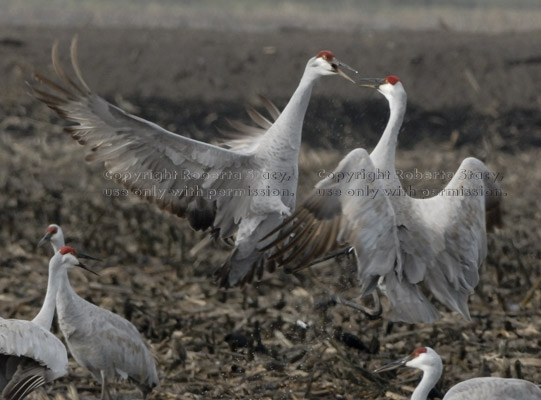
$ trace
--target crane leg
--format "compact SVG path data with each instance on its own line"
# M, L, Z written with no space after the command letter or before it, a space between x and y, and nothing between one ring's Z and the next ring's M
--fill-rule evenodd
M348 257L355 254L353 248L351 247L346 247L330 253L310 262L307 266L308 267L315 265L328 260L330 259L337 258L344 256Z
M382 309L380 301L377 292L373 291L372 294L374 304L374 308L365 307L357 302L345 299L335 294L331 295L326 299L316 304L316 308L322 309L339 304L350 307L365 314L370 319L379 319L382 313Z
M113 400L108 388L108 384L106 374L105 376L105 371L101 370L100 373L101 373L102 383L101 400Z

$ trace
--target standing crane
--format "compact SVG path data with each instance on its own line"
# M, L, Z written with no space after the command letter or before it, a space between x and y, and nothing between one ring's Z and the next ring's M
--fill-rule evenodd
M329 51L322 51L309 60L299 84L284 110L273 124L249 151L237 151L197 141L168 131L153 123L127 113L93 93L82 77L77 59L77 42L75 37L71 46L71 59L76 81L69 77L60 65L56 41L52 49L52 64L63 86L35 73L31 87L36 98L54 110L63 118L76 124L65 128L66 132L88 149L86 160L103 162L108 175L142 198L173 214L188 219L194 230L208 230L213 236L228 239L236 233L235 247L217 273L221 286L228 287L242 284L262 275L265 256L260 250L263 245L260 240L294 210L298 175L298 161L303 121L314 84L322 77L338 75L351 80L339 67L351 68L341 62ZM172 179L163 178L168 171Z
M423 199L409 197L403 188L395 169L395 152L398 134L405 114L407 96L399 77L389 76L384 79L360 79L359 84L375 88L387 98L390 108L390 117L382 136L370 155L362 148L354 149L342 160L334 171L318 182L315 189L292 216L267 236L271 237L280 231L279 237L262 249L273 253L272 257L291 271L299 270L327 253L336 251L343 246L352 246L355 251L360 288L359 299L378 288L391 302L390 319L411 323L420 322L432 322L439 317L438 311L421 290L422 285L440 302L469 319L468 298L479 281L478 269L486 256L486 213L498 216L501 191L493 173L478 159L466 158L446 187L434 197ZM343 301L336 296L343 304L351 305L352 301Z
M450 389L443 398L443 400L462 400L466 399L485 400L541 400L541 389L535 384L526 380L494 377L472 378L457 384ZM427 400L428 394L441 377L443 368L442 360L436 351L429 347L422 347L414 350L410 355L376 369L374 372L378 373L395 369L404 366L419 369L423 371L422 379L412 394L411 400Z
M52 266L50 262L47 290L43 305L34 319L30 321L0 318L0 397L5 400L22 400L30 393L41 386L67 374L68 362L66 348L58 338L50 332L55 310L56 298L58 283L51 271Z
M101 400L109 400L111 396L108 387L107 379L118 376L135 380L145 396L158 384L158 379L155 364L151 354L134 325L116 314L91 304L77 295L70 285L67 270L74 266L84 266L76 259L82 257L73 248L65 246L63 232L60 226L52 224L46 228L46 233L37 245L42 246L49 241L55 251L56 261L56 276L60 289L56 297L57 308L60 328L65 338L71 353L79 365L90 370L95 379L102 383Z
M159 383L154 359L146 344L133 324L116 314L92 304L78 296L71 286L68 277L68 269L78 266L85 267L79 262L77 252L72 248L64 245L55 254L52 260L54 264L59 286L56 298L59 325L71 353L77 363L91 372L94 378L102 383L101 400L108 400L112 399L108 386L108 380L118 376L125 379L129 378L136 382L145 397Z

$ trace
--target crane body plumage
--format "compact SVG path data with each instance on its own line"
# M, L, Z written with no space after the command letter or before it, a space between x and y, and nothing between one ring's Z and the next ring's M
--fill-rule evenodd
M426 199L411 198L403 188L395 169L395 154L398 135L405 113L407 97L401 82L395 76L378 81L378 89L389 100L390 116L382 137L371 154L360 148L354 150L344 157L332 174L317 183L316 189L293 215L274 231L282 230L278 237L266 248L276 247L271 257L292 270L303 268L311 261L340 246L349 245L355 249L358 267L357 271L361 297L379 288L391 302L390 319L408 322L433 322L440 314L421 289L422 284L440 302L469 319L468 298L478 283L478 269L486 256L486 227L485 214L489 208L497 207L499 202L486 193L496 193L500 186L491 180L492 175L484 163L474 158L465 159L448 185L436 196ZM365 175L352 175L355 179L339 179L356 171L365 171ZM383 178L370 179L379 172Z
M443 400L541 400L541 388L537 385L531 382L520 379L493 377L481 377L466 380L455 385L444 395ZM436 351L429 347L421 347L413 351L410 355L382 366L374 371L378 373L398 368L403 366L420 369L424 372L421 380L415 389L410 400L427 400L429 393L439 380L442 374L443 368L443 364L441 358Z
M261 239L294 209L298 174L297 167L303 122L313 86L320 77L328 75L345 75L338 66L346 65L337 60L331 52L323 51L309 60L298 87L283 111L274 123L247 151L237 151L197 141L168 131L153 123L127 113L92 92L82 78L76 55L76 41L73 40L71 50L72 63L77 82L68 77L62 68L58 59L56 42L52 54L54 70L65 86L61 86L40 75L35 75L36 80L31 86L35 96L65 119L76 124L66 128L66 132L88 149L87 161L101 161L110 174L117 177L119 182L140 196L175 215L187 218L194 229L210 231L215 237L230 238L236 233L235 248L217 273L221 285L227 287L243 284L262 274L265 256L260 250L262 246ZM133 178L161 170L177 171L180 178L160 181ZM264 172L282 173L287 179L263 179ZM157 191L161 196L153 196Z
M443 400L465 400L469 399L490 400L541 400L541 390L539 386L531 382L519 379L492 377L485 377L483 378L473 378L462 382L452 387L447 393Z
M105 379L117 377L134 380L145 394L151 391L153 387L158 386L158 378L153 357L136 328L127 320L109 311L90 303L78 296L70 285L66 268L60 272L59 280L60 285L57 297L58 322L71 354L79 365L89 370L97 381L101 382Z

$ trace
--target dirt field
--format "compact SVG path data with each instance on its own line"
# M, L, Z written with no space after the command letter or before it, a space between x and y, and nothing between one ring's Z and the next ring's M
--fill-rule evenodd
M59 39L62 58L66 59L74 29L0 28L0 243L0 315L5 318L31 319L39 311L45 292L50 248L35 249L49 222L62 225L69 244L105 260L91 265L101 277L74 271L69 275L79 295L132 321L151 345L157 359L161 386L152 393L152 399L407 399L419 376L411 370L376 376L369 371L422 345L434 347L443 357L446 369L438 387L444 391L460 380L476 376L520 376L541 384L539 261L541 257L541 165L539 158L541 143L541 75L540 32L490 35L443 31L425 32L310 32L291 30L268 33L215 32L192 30L82 29L79 33L80 61L86 80L97 93L136 114L182 134L209 141L217 136L217 127L227 127L226 118L247 120L243 107L264 94L282 108L298 83L307 59L322 49L332 49L338 58L359 70L361 76L380 77L390 74L401 76L409 98L408 112L399 139L397 166L404 171L455 171L464 157L475 156L503 175L505 227L489 236L487 260L481 271L481 282L470 300L471 322L441 308L443 318L435 324L410 325L370 319L341 306L318 312L313 306L340 265L330 262L302 275L267 274L261 282L243 289L218 290L211 276L227 253L215 247L195 257L188 252L203 235L191 231L186 222L163 213L133 197L105 196L104 189L118 187L103 176L103 166L85 164L83 149L62 132L62 123L45 107L31 97L25 84L34 70L53 77L49 51L54 40ZM299 198L316 181L319 168L332 168L346 151L359 146L371 150L386 124L387 104L380 94L333 77L317 83L307 115L303 137L305 154ZM69 374L33 397L89 400L99 396L99 385L71 360ZM133 386L123 382L114 385L119 399L134 399L140 396ZM446 182L414 179L403 183L417 189L443 187ZM297 319L309 325L302 329Z

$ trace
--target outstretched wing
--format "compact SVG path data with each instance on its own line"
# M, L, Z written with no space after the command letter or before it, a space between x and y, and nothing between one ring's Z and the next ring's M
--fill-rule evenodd
M272 119L272 121L267 118L251 106L247 106L246 110L250 118L255 125L249 125L240 121L232 120L227 120L233 130L220 130L225 140L220 144L224 147L238 152L251 153L256 149L260 142L260 140L280 115L279 109L275 106L273 102L263 96L259 96L259 98Z
M53 66L63 85L59 85L40 75L36 74L31 87L35 96L65 119L76 124L65 128L66 132L88 149L86 161L103 161L109 175L139 196L178 216L188 218L193 228L205 230L210 227L220 230L221 237L227 237L233 234L239 222L249 207L249 197L238 194L251 185L250 178L244 171L256 168L254 159L249 155L193 140L170 132L153 123L129 114L109 103L91 91L83 79L77 61L77 43L74 38L71 48L71 59L77 82L69 77L60 66L56 42L52 51Z
M410 284L417 284L422 281L432 294L441 302L451 309L460 313L469 319L468 298L478 283L479 277L478 270L487 254L485 213L488 207L498 208L501 194L498 184L493 180L494 176L482 162L474 158L467 158L462 163L457 172L447 186L436 196L429 199L411 199L410 207L402 212L398 211L399 237L404 268L403 275ZM391 297L395 286L385 278Z
M289 270L296 270L308 266L312 260L316 260L329 252L345 246L354 246L358 262L358 275L361 287L361 296L374 289L379 276L387 273L400 263L394 211L376 176L376 172L368 153L363 149L355 149L346 156L332 173L317 184L315 189L294 214L281 225L279 237L271 246L275 246L275 259Z

